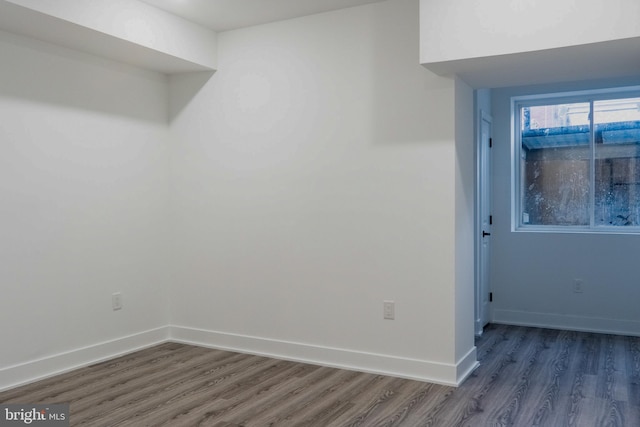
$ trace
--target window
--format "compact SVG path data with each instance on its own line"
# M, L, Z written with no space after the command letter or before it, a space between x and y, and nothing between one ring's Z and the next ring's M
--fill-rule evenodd
M621 91L600 91L513 98L514 156L514 228L521 230L570 231L607 231L640 232L640 87Z

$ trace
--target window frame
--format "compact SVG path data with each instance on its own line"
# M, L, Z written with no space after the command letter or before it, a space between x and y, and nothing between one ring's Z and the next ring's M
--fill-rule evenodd
M594 217L595 207L595 148L594 122L593 114L590 114L590 139L589 143L590 151L589 182L590 192L589 197L590 221L589 225L551 225L529 224L523 223L523 208L522 204L523 182L521 162L522 156L522 146L521 109L525 107L570 103L589 103L593 113L593 103L597 101L640 97L640 86L625 87L539 94L515 96L511 96L511 106L510 110L511 126L511 228L512 232L575 233L614 234L640 234L640 225L635 226L595 225Z

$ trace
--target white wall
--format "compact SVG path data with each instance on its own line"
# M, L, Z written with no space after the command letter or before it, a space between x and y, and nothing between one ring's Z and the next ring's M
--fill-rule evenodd
M167 325L166 298L168 170L167 88L166 77L6 33L0 32L0 240L0 323L2 327L0 353L0 388L134 347L146 341L123 338ZM111 308L111 293L122 291L125 309L115 312Z
M553 234L510 231L510 164L510 96L605 87L616 85L623 86L640 83L640 78L622 80L500 89L492 91L494 149L493 154L493 202L494 222L492 236L492 280L494 321L504 323L534 325L640 335L640 314L637 303L640 299L639 270L637 256L639 248L639 235L576 234ZM584 293L573 293L573 282L576 278L584 280Z
M460 0L453 3L448 0L421 0L420 8L421 26L421 63L431 63L535 51L616 40L640 37L640 3L635 0L592 0L586 1L564 0L496 0L488 2L480 2L473 0Z
M488 89L480 89L475 91L474 95L475 97L474 101L476 106L476 113L478 114L483 111L490 116L491 114L491 91ZM478 131L476 128L476 134Z
M470 352L468 343L474 341L474 281L475 253L474 249L475 223L475 163L474 112L474 92L463 80L455 79L455 175L455 263L456 267L454 320L456 343L456 361L476 362L475 348ZM461 367L462 371L471 367Z
M193 99L173 105L171 130L174 141L174 215L180 236L176 245L177 278L171 295L174 338L219 346L450 383L458 382L475 363L472 317L472 260L458 259L456 241L469 241L469 193L456 197L456 191L469 185L466 167L472 157L472 131L454 122L456 93L472 107L471 91L466 85L433 75L419 65L418 3L411 0L391 0L381 3L219 34L219 68L215 75L173 76L170 89L176 100ZM396 302L396 321L383 320L382 303L386 298ZM467 144L456 145L457 138L471 136ZM456 309L467 310L469 316L457 318Z
M4 296L0 301L3 346L0 352L0 389L163 340L167 338L457 385L477 365L473 337L472 241L473 99L471 89L461 81L438 77L418 65L418 4L411 0L390 1L225 33L220 38L220 71L167 77L0 31L0 113L1 258L0 280ZM395 300L396 321L382 319L382 301ZM111 293L123 292L124 310L111 311Z

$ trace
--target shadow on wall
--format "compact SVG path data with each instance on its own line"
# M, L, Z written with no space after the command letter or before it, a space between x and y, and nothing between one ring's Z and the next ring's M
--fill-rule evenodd
M159 123L166 123L168 115L167 75L131 66L41 41L5 32L0 32L0 55L2 62L0 69L0 96L56 105Z
M171 124L178 117L191 101L213 76L216 71L204 71L200 72L195 72L175 74L169 77L170 81L169 98L169 123Z

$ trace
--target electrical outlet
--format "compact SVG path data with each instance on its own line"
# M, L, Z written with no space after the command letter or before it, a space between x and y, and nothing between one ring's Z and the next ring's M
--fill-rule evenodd
M584 292L584 288L583 287L584 283L582 279L574 279L573 288L574 293L582 293Z
M122 308L122 296L121 292L117 292L112 294L112 308L114 311L123 309Z
M395 305L394 301L388 301L388 300L383 302L383 313L384 319L390 320L394 320L395 318Z

